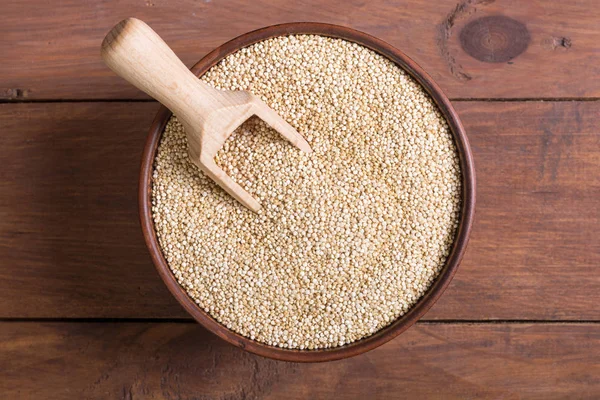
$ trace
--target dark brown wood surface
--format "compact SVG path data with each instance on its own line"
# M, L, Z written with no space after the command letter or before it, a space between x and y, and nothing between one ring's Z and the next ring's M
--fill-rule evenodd
M105 34L120 19L135 16L148 22L173 48L189 67L211 50L226 41L251 30L278 23L306 21L344 25L372 34L397 47L427 70L451 98L515 98L600 97L600 55L598 51L600 10L596 1L443 0L435 1L409 0L307 0L299 1L277 0L175 0L171 1L147 0L100 1L94 0L64 0L60 2L28 0L3 0L0 15L0 51L3 61L0 65L0 99L65 99L146 98L103 66L99 54L99 46ZM478 21L480 35L461 42L461 30L471 22L487 16L503 17ZM506 18L524 26L518 31L510 29L516 25Z
M281 362L254 356L224 342L195 324L149 323L55 323L15 322L0 329L0 349L5 357L0 372L0 391L6 399L157 399L402 399L485 399L596 399L600 389L600 327L596 324L418 324L396 339L370 352L350 359L318 364L300 364Z
M60 2L7 0L0 7L0 241L0 399L152 399L459 398L595 399L600 397L600 99L598 38L600 10L592 0L574 2L497 0L387 1L179 0L168 2L149 0L109 2L64 0ZM427 70L452 100L465 126L475 158L478 182L476 217L468 251L450 287L420 323L382 347L353 359L318 365L296 365L260 358L236 349L192 323L159 280L143 242L137 215L137 182L143 142L158 105L134 90L101 64L98 47L106 31L120 19L131 16L147 20L190 66L218 44L250 30L274 23L306 20L341 24L370 33L398 47Z

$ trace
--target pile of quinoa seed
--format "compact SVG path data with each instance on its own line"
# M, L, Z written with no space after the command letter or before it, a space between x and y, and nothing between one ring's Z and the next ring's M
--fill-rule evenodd
M200 79L220 89L253 91L305 136L314 152L307 155L291 145L257 118L252 118L235 131L215 159L220 166L263 205L263 209L258 215L243 207L200 172L188 159L185 132L175 116L169 121L158 149L153 177L153 216L158 238L167 262L182 287L198 305L226 327L242 335L269 345L298 349L334 348L371 335L406 313L428 289L444 265L453 243L460 212L461 177L456 149L447 124L433 102L419 84L389 60L368 49L348 41L312 35L297 35L266 40L229 55Z

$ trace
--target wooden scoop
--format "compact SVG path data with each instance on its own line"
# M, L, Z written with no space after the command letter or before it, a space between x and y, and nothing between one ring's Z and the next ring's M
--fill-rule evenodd
M103 41L101 51L104 62L115 72L132 84L157 100L171 110L182 124L187 136L189 157L198 167L228 193L245 206L256 212L261 208L260 203L217 166L214 160L215 155L235 129L251 116L255 115L262 119L285 138L298 148L308 153L312 152L310 146L302 136L259 98L247 91L224 91L218 90L199 80L179 59L163 40L143 21L133 18L128 18L115 26L107 35Z

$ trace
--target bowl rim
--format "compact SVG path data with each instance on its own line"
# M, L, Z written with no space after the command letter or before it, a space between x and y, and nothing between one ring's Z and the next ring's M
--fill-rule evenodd
M158 242L152 216L152 178L155 155L165 127L172 113L162 105L152 122L143 152L139 184L139 212L144 238L157 271L171 293L190 315L205 328L230 343L252 353L278 360L297 362L319 362L336 360L350 357L366 352L382 345L405 331L427 312L445 290L455 274L466 248L473 222L475 203L475 188L476 184L473 158L463 125L448 98L428 74L415 62L393 46L373 36L347 27L323 23L305 22L297 22L273 25L246 33L231 40L211 51L192 67L191 71L198 77L228 55L242 48L273 37L300 34L311 34L343 39L362 45L382 55L401 67L422 85L437 105L450 127L459 157L462 176L462 199L460 222L451 252L437 278L426 292L408 312L386 327L372 335L347 345L326 349L305 350L287 349L268 345L251 339L234 332L215 320L191 299L179 284L169 268Z

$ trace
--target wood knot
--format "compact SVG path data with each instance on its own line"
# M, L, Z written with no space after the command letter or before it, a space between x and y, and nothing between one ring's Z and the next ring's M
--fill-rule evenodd
M479 61L493 63L500 63L510 61L525 51L529 45L530 39L530 34L526 26L522 23L514 19L503 16L488 16L473 20L464 27L460 34L460 43L465 52Z

